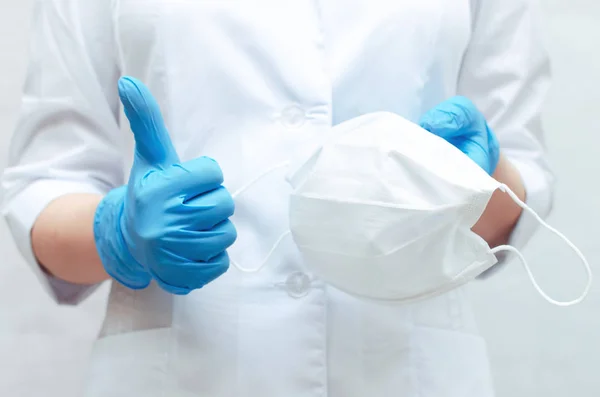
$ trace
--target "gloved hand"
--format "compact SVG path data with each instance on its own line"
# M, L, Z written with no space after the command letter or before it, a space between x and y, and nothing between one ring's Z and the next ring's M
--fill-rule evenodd
M489 127L484 116L468 98L457 96L442 103L430 110L421 118L419 125L425 129L449 142L468 156L490 175L494 173L499 160L500 151L499 144L495 135Z
M140 81L126 77L119 80L119 94L135 138L135 157L128 184L113 190L104 197L96 211L94 223L94 233L97 250L107 273L119 282L132 289L141 289L147 287L153 278L165 291L176 294L186 294L205 285L220 276L228 269L229 259L226 250L236 240L236 230L228 218L234 213L234 202L227 190L221 186L223 179L222 171L214 160L203 156L181 164L167 131L158 105L148 89Z

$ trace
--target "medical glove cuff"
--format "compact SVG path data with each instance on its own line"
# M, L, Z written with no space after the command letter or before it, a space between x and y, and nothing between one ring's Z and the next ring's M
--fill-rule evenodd
M487 126L486 126L488 137L488 142L490 162L490 167L487 171L489 175L493 175L496 170L500 157L500 146L496 136L494 132Z
M141 289L145 288L150 284L151 278L150 274L137 262L129 252L124 241L121 225L121 219L123 215L124 200L127 192L127 186L122 186L111 191L105 196L96 209L94 220L94 238L98 254L106 272L114 279L125 286L131 289Z

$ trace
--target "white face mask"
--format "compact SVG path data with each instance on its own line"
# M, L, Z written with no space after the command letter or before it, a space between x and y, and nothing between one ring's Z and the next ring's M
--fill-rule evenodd
M561 307L580 303L590 290L592 278L591 269L580 251L561 234L543 221L506 186L496 181L460 151L442 139L397 115L385 112L376 112L353 119L334 127L332 137L306 157L293 163L288 178L293 190L290 200L290 230L307 266L315 275L337 288L351 294L374 299L402 301L411 301L437 295L469 282L497 262L495 254L501 251L513 251L522 262L533 285L546 300ZM491 249L485 241L471 230L482 214L496 189L506 192L517 204L530 213L543 225L560 237L572 248L582 261L588 274L587 287L579 298L568 302L557 302L541 290L521 253L513 246L502 246ZM253 272L260 270L280 243L290 232L286 232L278 240L261 266L254 269L243 268L232 260L232 264L242 271ZM289 164L275 166L236 192L236 197L269 172Z

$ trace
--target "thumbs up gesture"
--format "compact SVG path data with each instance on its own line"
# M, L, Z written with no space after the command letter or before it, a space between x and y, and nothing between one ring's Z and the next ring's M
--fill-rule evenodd
M166 128L158 105L148 89L140 82L128 76L119 80L119 94L135 138L135 150L134 161L128 184L110 191L100 203L95 213L94 230L96 246L101 260L108 274L123 285L133 289L146 288L153 279L165 290L174 294L186 294L193 290L198 289L222 275L229 268L229 260L226 249L234 243L237 235L234 227L228 218L234 213L234 203L232 197L222 185L223 177L221 169L214 160L203 156L181 164Z

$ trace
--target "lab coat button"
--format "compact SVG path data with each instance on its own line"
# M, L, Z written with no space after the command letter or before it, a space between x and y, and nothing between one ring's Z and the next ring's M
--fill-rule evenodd
M288 276L285 285L287 291L290 296L294 298L299 298L307 295L310 288L311 282L310 278L305 274L301 272L294 272Z
M281 116L281 121L286 127L293 128L297 128L303 125L307 119L306 112L298 106L293 105L287 107L282 111Z

